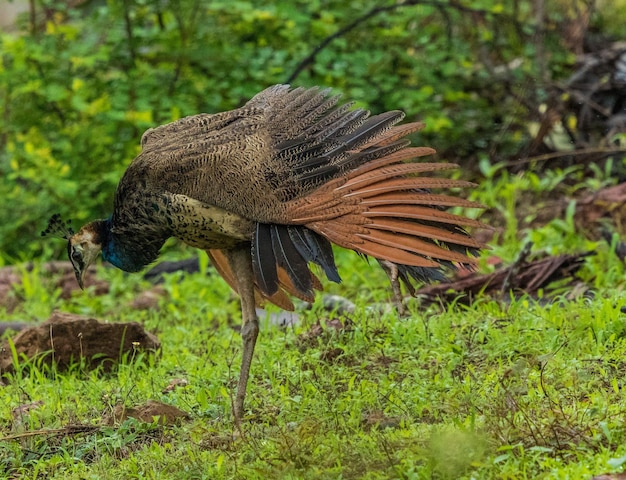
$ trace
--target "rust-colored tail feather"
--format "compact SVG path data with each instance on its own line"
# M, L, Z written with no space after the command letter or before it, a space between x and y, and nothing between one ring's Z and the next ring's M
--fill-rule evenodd
M482 247L480 243L468 235L449 230L431 226L426 224L419 225L420 237L428 238L442 242L464 246L471 248L478 249ZM368 224L368 227L380 230L387 230L410 235L414 235L415 231L415 223L410 221L398 220L391 218L387 218L377 223L376 218L371 218L371 224ZM460 261L466 261L466 258Z
M398 205L389 205L369 207L361 214L366 217L377 217L408 218L418 220L422 220L437 223L450 224L454 225L480 227L484 225L481 222L473 219L439 210L433 207L429 207L400 204ZM416 224L417 229L420 224Z
M349 178L354 178L365 173L379 168L383 166L401 162L407 160L429 155L436 153L434 149L427 147L406 147L401 150L369 162L360 166L351 172L352 174ZM340 178L336 180L338 185L339 184L347 183L347 178ZM447 165L444 163L440 163L437 165ZM445 166L440 168L445 169Z
M442 194L403 192L391 192L377 195L377 196L364 199L361 201L361 205L373 206L378 205L402 204L419 205L437 205L441 207L454 207L477 208L484 208L482 204L461 198Z
M387 178L404 175L423 173L459 168L457 164L435 163L396 163L394 164L380 167L376 169L360 175L358 177L347 182L339 188L342 190L348 189L353 191L376 183Z
M355 196L361 198L365 198L382 193L393 191L427 190L437 188L463 188L477 186L473 183L459 180L431 177L412 177L394 178L390 175L384 177L384 179L359 190L345 194L344 197Z
M384 137L379 137L374 139L362 148L366 148L372 145L384 146L392 143L399 139L403 138L410 134L423 129L425 125L423 122L413 122L394 126L385 133ZM425 147L415 147L418 148L427 148ZM434 154L434 150L428 149L433 151Z

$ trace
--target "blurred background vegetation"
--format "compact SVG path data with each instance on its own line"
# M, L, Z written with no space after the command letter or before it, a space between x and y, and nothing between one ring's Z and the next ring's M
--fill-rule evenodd
M63 250L38 237L52 212L73 219L74 227L86 220L110 215L115 187L127 165L139 151L139 139L145 129L200 112L216 112L235 108L265 87L277 83L327 86L375 112L402 108L410 119L424 120L428 126L415 141L438 149L439 157L462 164L462 176L479 181L501 174L573 167L579 176L600 163L617 182L624 174L623 131L605 123L626 108L613 97L602 118L595 109L587 118L604 121L588 123L581 133L581 110L589 104L574 88L584 55L610 50L622 34L626 3L622 0L477 0L467 1L371 0L231 1L169 0L31 0L23 13L0 33L0 264L50 256Z

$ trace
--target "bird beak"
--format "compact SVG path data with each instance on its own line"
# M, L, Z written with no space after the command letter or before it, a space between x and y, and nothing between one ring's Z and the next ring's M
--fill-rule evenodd
M84 281L85 271L81 271L75 270L75 272L76 278L80 288L83 290L84 290Z
M84 289L84 278L86 270L87 269L82 269L74 265L74 272L79 286L83 291Z
M87 268L83 258L83 249L80 247L76 247L72 245L71 240L68 244L68 256L70 260L73 267L76 279L81 289L84 289L84 278Z

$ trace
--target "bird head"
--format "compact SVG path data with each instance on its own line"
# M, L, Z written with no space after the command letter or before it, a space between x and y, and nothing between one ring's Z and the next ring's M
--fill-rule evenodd
M42 236L51 235L57 236L68 240L68 256L72 264L79 286L84 289L84 276L89 266L94 262L98 255L102 250L101 231L103 222L100 220L89 223L84 226L75 234L70 226L70 221L63 221L58 213L50 218L47 228L42 232Z
M102 250L102 245L98 234L98 230L95 226L96 222L92 222L82 227L79 231L68 238L68 256L73 266L77 281L82 290L84 287L84 276L88 268L96 259Z

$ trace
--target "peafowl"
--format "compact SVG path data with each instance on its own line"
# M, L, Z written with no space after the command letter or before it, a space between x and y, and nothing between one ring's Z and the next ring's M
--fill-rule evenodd
M289 295L312 303L315 290L322 289L320 279L310 270L310 264L318 265L330 281L340 282L331 243L377 259L389 274L397 297L400 280L408 286L412 280L424 281L440 278L442 270L460 265L473 266L473 254L484 246L469 235L464 228L482 225L477 221L447 212L447 207L482 207L477 203L439 192L439 189L472 186L467 182L424 175L457 167L448 163L405 162L435 152L427 147L410 147L406 136L422 128L421 122L397 125L405 116L400 110L374 115L349 103L339 104L339 96L318 88L291 88L287 85L275 85L257 94L241 108L221 113L195 115L146 131L141 140L142 151L127 168L115 192L113 215L87 224L74 234L66 230L68 253L81 289L85 272L101 252L103 259L126 272L136 272L157 259L161 247L169 237L175 237L192 246L207 251L213 266L241 297L243 354L233 413L238 424L244 415L244 402L250 367L259 329L255 306L268 302L290 310L294 308ZM58 216L53 217L47 232L65 224Z

